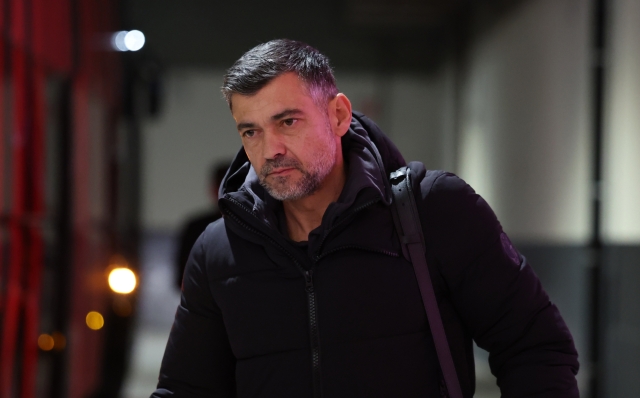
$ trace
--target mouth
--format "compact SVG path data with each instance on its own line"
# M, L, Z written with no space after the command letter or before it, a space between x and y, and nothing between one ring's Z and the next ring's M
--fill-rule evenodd
M277 169L270 172L268 175L273 176L281 176L286 174L294 170L296 168L280 168L282 169Z

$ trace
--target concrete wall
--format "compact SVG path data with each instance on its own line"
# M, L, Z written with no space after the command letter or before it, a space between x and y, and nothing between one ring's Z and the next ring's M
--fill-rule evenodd
M578 244L586 242L589 236L590 170L589 82L589 2L582 0L541 0L525 2L489 30L480 25L462 67L459 124L459 173L490 203L502 222L505 229L514 239L524 242Z
M222 71L190 69L186 70L172 70L167 73L164 80L163 110L159 118L146 121L142 128L142 217L143 229L172 231L191 213L211 205L208 193L208 174L211 164L216 161L234 156L241 144L227 106L220 92Z
M604 271L604 283L602 295L605 299L603 320L605 344L603 348L604 366L603 397L624 397L637 396L640 392L640 293L637 285L640 280L640 67L640 47L637 42L640 37L640 2L633 0L611 0L609 11L606 62L606 88L605 157L603 181L603 237L607 245L607 266Z
M611 244L640 244L640 64L640 49L638 42L640 35L640 2L633 0L615 0L610 2L609 34L608 39L606 88L607 92L605 135L605 158L603 194L604 208L603 228L604 238Z

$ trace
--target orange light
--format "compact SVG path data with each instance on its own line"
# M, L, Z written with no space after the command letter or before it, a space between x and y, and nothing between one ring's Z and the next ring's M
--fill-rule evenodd
M118 267L110 271L108 278L109 285L112 290L117 293L126 294L131 293L135 289L137 284L137 280L136 276L130 268Z
M41 334L38 338L38 345L41 350L45 351L49 351L53 349L54 347L54 338L51 336L47 334Z
M97 330L101 329L104 325L104 319L102 315L98 312L94 311L92 311L87 314L86 319L86 323L89 328L93 330Z
M51 334L54 341L54 347L53 347L56 351L60 351L64 349L66 346L66 339L64 335L59 332L55 332Z

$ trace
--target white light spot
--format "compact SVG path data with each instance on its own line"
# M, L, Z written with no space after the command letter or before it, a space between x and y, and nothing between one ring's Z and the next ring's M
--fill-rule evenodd
M136 287L137 283L137 279L134 273L130 269L126 268L114 268L110 273L108 277L108 281L109 285L114 292L123 294L127 294L132 292Z
M127 49L131 51L138 51L144 46L145 42L145 36L141 31L137 30L134 30L127 32L124 38L124 43Z
M128 32L126 31L117 31L119 32L115 32L112 36L112 47L117 51L128 51L128 49L126 45L125 44L125 36L126 36Z

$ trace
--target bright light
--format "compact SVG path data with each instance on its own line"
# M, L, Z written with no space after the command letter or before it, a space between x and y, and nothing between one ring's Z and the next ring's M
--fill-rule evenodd
M86 319L86 323L89 328L93 330L97 330L101 329L104 325L104 319L102 315L98 312L94 311L92 311L87 314Z
M38 339L38 347L44 351L49 351L53 349L54 347L54 338L51 336L47 334L41 334Z
M135 289L137 284L137 280L135 274L131 270L127 268L115 268L109 273L108 280L109 285L112 290L117 293L126 294L131 293Z
M127 32L124 38L124 43L127 50L132 51L138 51L144 46L145 42L145 36L141 31L137 30L134 30Z
M125 36L126 36L128 32L126 31L117 31L119 32L115 32L112 36L112 45L115 50L120 51L127 51L128 49L126 45L125 44Z
M116 32L112 35L111 42L112 46L114 50L123 52L128 51L137 51L141 49L144 45L146 40L144 35L141 31L137 30L133 30L129 31L120 31Z

